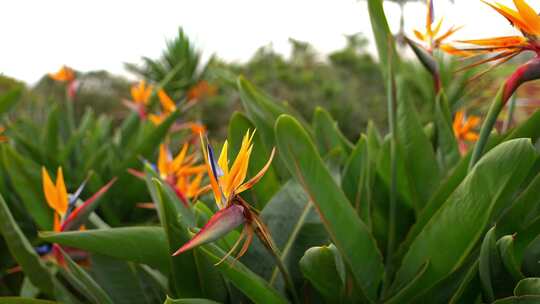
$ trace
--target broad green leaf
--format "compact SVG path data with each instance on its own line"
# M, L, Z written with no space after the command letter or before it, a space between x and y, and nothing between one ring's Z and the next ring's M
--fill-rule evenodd
M359 140L346 163L341 184L343 190L359 215L363 222L371 229L372 225L371 214L372 196L371 192L374 184L373 182L374 176L374 167L370 161L370 157L367 138L363 135L362 135Z
M40 173L40 169L38 165L29 159L25 159L9 146L3 144L2 155L4 165L8 173L12 184L15 190L20 197L27 211L32 217L40 228L46 230L52 229L53 223L53 211L47 204L42 189L42 183Z
M429 260L432 266L426 272L418 284L418 292L422 291L428 288L447 275L454 269L460 266L483 234L492 215L499 213L502 207L499 198L505 194L514 192L526 176L527 169L535 162L536 153L529 139L516 139L499 145L485 155L432 218L412 243L396 276L395 286L402 285L410 281L415 275L422 264ZM439 245L442 240L452 240L453 245L448 247L444 250L440 250Z
M409 178L407 176L403 152L400 144L397 147L396 159L397 167L397 191L400 201L410 208L415 208ZM376 170L388 189L390 188L391 176L391 142L390 137L386 137L382 144L382 145L378 154Z
M218 304L220 303L211 300L205 299L188 298L184 299L174 299L167 297L166 302L165 300L164 304Z
M92 254L90 257L92 266L89 271L94 279L100 283L103 288L110 296L115 304L148 304L159 303L163 301L165 291L160 291L160 297L156 297L155 292L148 288L140 274L142 271L139 266L131 262L123 261L100 254Z
M5 304L61 304L58 302L30 298L18 297L0 297L0 303Z
M272 98L257 88L242 76L240 76L237 81L237 87L240 94L242 105L247 115L251 121L256 127L261 137L267 151L270 151L273 146L275 146L275 141L273 129L275 122L279 115L287 113L290 113L290 109L272 99ZM289 175L287 170L281 162L278 160L273 163L273 165L280 177L284 180L288 179Z
M265 304L284 303L289 303L263 279L251 271L240 262L231 257L227 257L222 263L216 266L223 276L250 299L255 303ZM208 257L211 262L216 263L220 262L226 253L213 244L208 244L202 246L202 252Z
M536 295L540 295L540 278L525 278L521 280L520 280L516 286L514 290L514 294L515 296Z
M409 181L409 186L413 201L413 205L417 212L423 209L431 195L438 185L440 180L440 174L435 154L430 141L422 130L422 125L416 110L409 98L404 81L399 81L399 94L397 102L397 140L403 154L403 160L405 164L406 176Z
M343 151L345 151L347 155L351 153L353 146L351 142L342 134L338 127L337 123L326 110L320 107L316 107L313 118L313 128L315 141L321 155L326 156L329 152L337 147L341 147Z
M478 268L478 260L476 260L472 266L471 266L455 292L450 299L449 304L466 303L471 303L475 301L480 295L480 291L481 289Z
M11 254L23 271L33 284L46 294L55 296L55 284L53 275L51 274L19 227L8 208L8 207L2 196L0 194L0 231L6 243Z
M155 203L159 211L161 224L167 240L169 260L171 286L173 286L174 295L178 297L206 297L221 300L224 294L224 288L223 283L219 275L208 261L201 254L200 250L192 250L176 256L172 256L180 247L191 239L188 229L194 227L195 223L194 216L190 209L184 208L170 188L154 178L153 182L157 196ZM179 208L182 208L183 212L178 212Z
M500 256L496 244L496 238L495 227L492 227L486 234L482 243L481 248L479 260L479 276L482 286L485 297L491 302L493 302L495 298L494 292L492 284L492 272L496 272L497 269L500 268Z
M329 246L313 247L307 250L300 261L300 268L303 274L325 299L328 303L335 302L341 302L345 288L345 268L338 253L336 248L332 245Z
M261 212L260 216L268 228L274 240L276 246L280 251L280 258L288 269L294 282L299 286L304 283L300 271L298 262L308 248L328 242L328 237L319 217L302 188L296 181L292 180L284 185L265 207ZM277 268L274 259L261 242L254 241L247 253L241 260L244 264L257 274L266 279L274 286L279 289L284 287L282 277Z
M516 282L524 278L524 277L520 270L521 265L521 261L518 262L515 257L514 250L514 236L507 235L499 239L496 244L500 254L501 260L506 270L510 276L509 276L507 280L511 280L512 279Z
M58 152L60 136L59 131L60 126L59 123L60 119L59 114L60 114L59 110L57 106L53 106L50 111L47 117L47 121L46 126L44 130L42 142L44 146L46 154L52 159L58 160ZM58 165L56 164L49 164L52 165Z
M368 0L368 10L370 17L371 25L374 36L383 73L386 74L388 70L389 53L393 54L391 60L398 62L397 54L394 42L393 35L390 31L383 7L383 0ZM394 63L393 66L395 67L398 65Z
M169 129L180 116L179 109L169 115L163 122L156 127L149 123L146 124L148 131L143 134L133 149L128 150L130 154L122 156L122 161L116 169L118 171L124 171L128 167L132 167L136 165L140 156L148 157L152 154L167 135Z
M518 196L510 207L505 211L497 222L497 230L500 236L508 234L518 233L521 238L521 233L525 231L526 227L531 223L533 219L540 215L540 210L539 206L540 198L540 172L529 184L525 190Z
M301 185L319 212L325 226L331 237L357 282L361 287L368 298L375 299L378 288L382 278L383 268L382 259L374 239L365 224L360 220L344 193L333 180L331 175L325 166L313 143L306 132L296 120L290 116L284 115L277 120L275 129L280 155L287 165L290 172Z
M167 273L169 268L168 261L168 250L165 235L162 228L158 227L128 227L65 232L61 233L49 232L44 232L40 233L40 238L51 243L57 243L65 246L77 248L94 253L98 253L119 259L149 265Z
M255 186L247 193L243 194L251 204L255 205L258 209L262 209L270 200L275 193L279 190L280 186L278 177L272 165ZM229 149L229 155L236 155L240 148L243 136L249 130L254 131L255 127L251 121L243 114L239 112L235 112L231 118L228 129ZM248 176L254 176L258 173L260 169L264 167L270 156L270 150L266 150L259 133L255 133L253 140L253 148L248 169Z
M11 89L2 95L0 97L0 114L2 114L10 110L16 103L20 101L22 93L23 93L24 88L22 85Z
M507 135L505 135L505 141L510 139L519 138L530 138L534 144L540 136L540 130L537 125L540 125L540 110L537 110L524 122L515 128L509 131Z
M398 290L399 290L394 296L389 299L385 301L385 303L392 304L397 304L405 302L409 300L417 294L416 289L416 285L430 267L429 262L427 262L419 268L418 272L410 282L408 282L404 285L399 287Z
M457 164L460 158L460 154L456 140L450 123L447 118L448 114L448 106L446 96L441 92L437 97L435 108L435 122L437 130L438 152L439 161L443 170L449 171L452 168Z
M71 277L70 283L78 285L78 289L89 299L94 303L101 304L114 303L109 296L101 287L98 283L94 281L92 277L80 266L71 259L71 257L62 250L61 253L63 257L66 262L67 268L66 272L71 274L70 279Z
M523 296L515 296L502 299L493 302L493 304L535 304L540 303L540 296L534 295L525 295Z

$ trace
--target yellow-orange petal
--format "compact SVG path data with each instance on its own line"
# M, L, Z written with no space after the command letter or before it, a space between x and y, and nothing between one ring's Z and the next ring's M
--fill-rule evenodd
M45 167L42 167L42 182L43 190L46 200L46 201L50 207L54 210L56 210L56 208L58 200L57 191L56 187L52 181Z
M523 0L514 0L514 3L520 15L525 22L530 28L533 32L531 33L537 35L540 33L540 16L538 16L537 12L532 8Z
M57 174L56 185L58 201L56 210L62 217L66 214L68 206L68 195L64 180L62 168L60 166L57 171Z
M423 41L425 41L426 40L424 35L420 32L417 30L413 30L413 32L418 40Z
M275 153L275 148L273 148L270 156L269 159L263 168L253 177L248 181L239 187L236 191L237 194L249 189L255 185L264 175L267 171L269 169L274 157Z
M470 141L477 141L479 137L480 136L476 133L472 132L467 132L466 134L465 132L464 138L465 140Z
M533 31L529 25L525 22L519 13L519 12L513 10L506 6L499 3L495 3L497 4L495 5L483 0L481 1L488 5L494 9L500 14L502 15L510 22L516 27L521 30L528 33L533 33Z
M160 146L158 160L157 166L158 166L159 173L162 178L166 178L169 173L170 154L165 144L161 144Z
M184 164L188 149L189 149L189 145L186 143L185 142L181 150L178 154L174 159L171 165L172 172L173 171L175 172L181 169L182 164Z
M504 36L502 37L498 37L482 39L467 40L463 40L457 41L462 43L471 44L482 46L501 47L514 47L526 45L527 39L521 36Z
M162 88L158 92L158 97L162 106L163 110L168 113L174 112L176 110L176 106L175 103Z
M225 177L227 177L229 174L228 159L228 141L226 140L223 145L218 161L218 165L219 165L223 172Z
M148 119L156 126L160 124L165 120L166 116L167 115L163 115L149 114Z

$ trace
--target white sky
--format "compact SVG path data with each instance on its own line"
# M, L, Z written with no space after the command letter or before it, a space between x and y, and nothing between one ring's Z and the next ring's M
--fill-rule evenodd
M349 0L211 0L183 1L162 0L144 1L136 0L128 1L96 0L92 1L60 0L12 0L2 2L2 16L0 20L0 72L31 83L35 82L45 73L57 70L63 63L82 71L104 69L113 73L126 75L123 62L137 62L141 56L158 57L164 45L164 41L176 35L178 27L182 26L206 57L213 53L228 61L246 61L261 46L271 44L278 51L285 54L289 52L288 37L311 42L319 52L326 53L342 47L345 42L344 35L363 31L370 39L371 33L366 1ZM445 16L443 30L453 24L466 26L455 38L477 38L513 34L513 30L506 21L493 10L479 0L456 0L454 6L443 0L435 0L436 17ZM409 34L412 28L423 28L425 21L425 6L421 3L412 3L406 6L406 29ZM391 28L396 32L399 26L399 7L392 3L385 3L385 9ZM540 0L528 0L536 9L540 8ZM500 0L506 4L511 4L510 0Z

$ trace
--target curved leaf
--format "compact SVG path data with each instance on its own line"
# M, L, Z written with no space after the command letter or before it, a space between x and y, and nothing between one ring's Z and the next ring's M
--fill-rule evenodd
M336 185L329 171L325 166L314 145L306 132L296 120L290 116L282 115L277 121L275 126L276 138L280 155L285 162L290 172L302 186L317 209L334 243L343 256L344 260L358 283L369 298L375 299L378 288L382 278L383 268L382 259L374 239L365 224L359 219L347 198L340 188Z
M126 227L122 228L98 229L93 230L64 232L60 233L50 232L44 232L40 233L40 238L51 243L57 243L66 246L82 249L93 253L97 253L123 260L146 264L159 269L164 273L168 273L168 250L165 235L162 228L158 227Z
M427 289L448 274L462 263L484 232L492 215L498 213L502 207L498 199L506 192L511 193L518 188L536 157L536 152L528 139L516 139L499 145L486 154L428 223L411 245L403 260L401 268L397 272L395 285L400 286L411 280L422 264L429 260L432 266L426 272L418 284L418 291ZM438 244L451 240L453 245L441 251Z

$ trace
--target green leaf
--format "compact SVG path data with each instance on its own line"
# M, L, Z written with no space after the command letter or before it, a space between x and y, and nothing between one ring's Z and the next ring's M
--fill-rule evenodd
M540 172L529 184L525 190L517 197L512 205L505 211L497 222L497 230L500 236L501 235L517 233L521 238L521 233L525 231L527 226L531 223L533 219L540 215L540 209L538 205L540 194Z
M364 293L371 299L375 299L378 288L382 278L383 268L382 259L374 239L365 224L360 220L344 193L333 180L331 175L325 166L313 143L306 132L296 120L290 116L284 115L277 120L275 129L280 155L287 165L291 173L302 186L318 210L325 226L334 243L341 253L347 265L358 283L362 288Z
M499 253L497 249L496 242L496 238L495 227L492 227L486 234L482 243L481 248L479 262L479 275L483 290L485 296L489 302L493 302L495 298L494 292L492 284L492 277L491 272L500 267L500 258Z
M43 292L49 295L54 295L55 289L55 285L54 278L40 258L28 240L24 235L10 212L6 203L0 194L0 231L4 239L13 258L15 259L31 282Z
M195 219L193 213L180 202L177 197L170 188L154 178L153 183L157 197L154 202L157 206L160 217L160 221L167 240L171 283L173 287L174 295L178 297L206 297L220 300L224 295L224 285L218 274L209 262L201 254L199 249L191 250L176 256L172 256L180 247L192 238L187 229L195 227Z
M515 296L536 295L540 295L540 278L525 278L520 281L519 281L514 290L514 294Z
M503 208L499 199L502 195L515 191L526 176L528 169L535 161L536 153L529 139L516 139L502 144L496 147L484 156L428 223L412 243L396 276L396 286L400 286L410 281L424 262L429 260L432 266L426 272L418 284L418 291L425 290L450 273L452 269L460 266L483 234L491 217ZM452 245L441 251L437 244L452 239Z
M220 303L211 300L205 299L188 298L184 299L174 299L167 297L166 302L165 300L164 304L218 304Z
M476 260L472 266L471 266L455 292L450 299L449 304L466 303L471 303L475 301L479 297L481 288L480 283L478 267L478 260Z
M288 269L294 282L299 286L304 283L298 262L308 248L328 242L326 231L319 217L302 188L295 180L288 181L265 207L261 212L260 216L268 228L274 240L276 246L280 251L280 258ZM262 277L269 280L271 284L279 289L284 286L282 277L274 263L274 259L261 242L255 241L246 254L241 259L243 263L253 271Z
M89 299L94 303L99 304L114 303L109 296L93 279L85 270L72 260L70 256L60 249L63 257L66 262L67 266L67 272L71 274L70 277L70 283L77 285L79 291L85 295Z
M399 287L399 292L385 302L389 304L396 304L403 303L415 296L417 294L416 290L416 286L419 281L430 267L429 262L425 262L419 269L418 272L411 281L406 283L407 284Z
M320 107L316 107L313 118L313 128L315 141L321 155L325 156L332 150L340 146L344 152L345 151L347 155L351 153L353 146L351 142L342 134L338 127L337 123L326 110Z
M510 297L498 300L492 303L495 304L535 304L540 303L540 296L534 295L526 295L524 296L518 296Z
M46 230L52 229L53 223L53 210L47 205L42 189L42 183L40 175L40 169L38 165L29 159L26 159L19 155L11 146L3 145L2 153L4 165L6 169L12 184L15 190L20 197L27 211L32 217L40 228Z
M279 190L280 186L278 177L272 165L259 181L248 193L244 194L250 203L255 205L259 209L263 209L265 205L269 202L273 195ZM235 112L231 118L228 130L229 148L229 155L236 155L240 148L243 136L249 130L253 131L255 127L251 121L243 113ZM256 133L253 139L253 150L251 154L250 163L248 169L249 176L255 176L259 171L267 162L270 156L270 150L266 150L261 138L260 133Z
M30 298L18 297L0 297L0 303L7 304L61 304L58 302Z
M374 173L375 169L370 160L371 155L369 154L368 141L366 136L362 135L359 140L346 163L341 184L343 190L361 218L364 223L371 229L372 225L371 215L372 195L371 191L373 187Z
M333 302L341 302L345 286L345 268L338 253L336 248L332 245L328 246L318 247L313 247L307 250L300 261L300 268L303 274L320 293L325 298L328 303Z
M388 73L389 53L393 54L391 60L399 61L395 47L393 36L390 31L383 7L383 0L368 0L368 9L370 17L371 25L375 40L378 52L378 57L381 63L381 67L384 74ZM392 66L397 67L395 63ZM384 76L388 78L388 75Z
M437 160L430 141L426 135L422 130L422 126L417 112L406 93L406 84L401 80L398 85L399 93L397 104L397 140L401 148L400 150L403 154L403 160L405 164L406 174L408 179L413 201L413 205L418 213L425 206L434 190L438 186L440 179L440 172L437 164Z
M139 156L148 157L152 154L167 135L169 129L180 116L180 111L178 110L169 115L163 122L156 127L149 123L146 124L148 129L138 140L134 148L128 150L129 154L122 157L123 160L116 169L118 171L123 171L127 168L137 166Z
M523 274L521 273L520 268L521 263L516 260L514 252L514 236L510 235L506 235L497 241L497 246L501 259L506 270L510 276L508 280L512 279L516 282L524 278Z
M96 281L100 283L102 287L110 296L115 304L146 304L161 303L165 298L164 294L168 291L164 290L156 291L148 287L148 282L142 274L144 272L140 266L131 262L127 262L99 254L91 254L90 261L92 266L89 270Z
M74 231L58 233L52 232L44 232L40 233L40 238L51 243L57 243L65 246L77 248L94 253L98 253L119 259L149 265L167 273L169 268L168 261L168 251L164 232L162 228L158 227L141 227L128 227L79 231Z
M10 110L15 104L21 100L21 96L23 92L24 88L22 85L16 87L11 89L5 93L1 96L0 97L0 114L4 113Z
M45 148L45 152L49 158L56 160L58 159L59 137L59 124L60 120L61 120L59 116L60 112L57 106L53 106L50 111L47 117L47 121L46 126L44 130L42 142Z
M279 115L292 112L291 110L273 100L272 98L257 88L242 76L240 76L237 81L237 85L243 107L247 115L256 127L268 152L275 146L275 141L273 129L275 122ZM282 179L286 180L289 176L287 171L278 159L273 165Z
M289 303L284 298L263 279L251 271L240 262L231 257L227 257L222 263L216 266L223 276L227 279L237 288L255 303L267 304L280 303ZM212 244L202 245L202 252L214 263L221 261L225 254L220 248Z
M437 97L435 108L435 122L437 130L438 151L439 160L442 166L443 170L449 171L452 168L459 162L460 157L460 153L452 128L451 124L448 120L449 111L446 96L441 92Z

